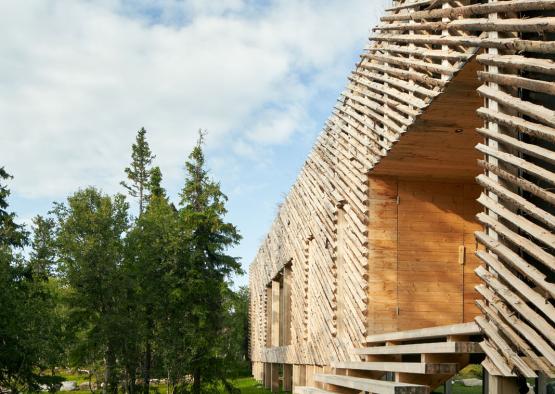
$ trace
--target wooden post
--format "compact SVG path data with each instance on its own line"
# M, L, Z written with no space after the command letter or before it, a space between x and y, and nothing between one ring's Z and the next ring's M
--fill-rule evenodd
M305 386L306 384L306 366L304 365L293 365L293 389L295 389L295 387Z
M264 363L264 372L263 376L264 386L265 389L271 389L271 364L269 363Z
M266 347L272 347L272 288L267 286L266 291L266 325L265 330L266 328L266 333L265 343Z
M279 364L275 363L271 363L270 366L271 366L270 370L271 378L271 387L270 387L272 392L279 392L280 390L280 383Z
M272 310L271 314L272 318L271 323L271 346L274 347L279 346L279 320L280 310L279 306L280 290L280 281L272 281L272 285L271 292L272 296L271 300Z
M293 365L291 364L283 364L283 391L290 392L292 392L293 388Z
M283 345L291 345L291 291L292 271L290 266L286 266L284 269L283 278L282 298L283 308L283 318L282 322L283 330Z
M516 378L510 378L499 376L489 375L488 382L488 394L519 394L518 384L517 383Z
M537 394L547 394L547 384L549 380L547 376L543 373L539 373L536 381L537 387L537 391L536 389Z
M452 386L453 382L452 379L448 379L444 384L444 393L447 394L452 394Z
M314 386L315 383L313 378L314 372L315 365L306 365L305 368L306 386L309 386L314 387Z

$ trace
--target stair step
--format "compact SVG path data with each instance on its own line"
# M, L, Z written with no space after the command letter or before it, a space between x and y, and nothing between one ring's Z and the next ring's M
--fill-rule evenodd
M428 386L386 381L354 377L325 374L315 374L314 379L319 382L368 392L378 394L428 394L429 390Z
M401 341L436 338L454 335L476 335L480 334L480 329L475 322L470 322L468 323L456 324L452 325L432 327L419 329L386 333L367 336L366 343L377 343L389 341Z
M333 394L332 392L313 387L307 386L298 386L294 388L294 394Z
M409 344L403 345L381 346L358 348L353 349L352 353L360 355L378 355L401 354L434 354L439 353L443 354L450 353L483 353L479 343L473 342L435 342L433 343Z
M331 364L332 367L342 369L364 370L373 371L395 372L421 374L456 374L458 370L458 366L457 363L429 363L407 362L336 362Z

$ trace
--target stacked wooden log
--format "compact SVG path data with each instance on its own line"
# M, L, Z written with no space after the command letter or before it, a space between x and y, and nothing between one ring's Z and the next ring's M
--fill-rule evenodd
M555 375L555 309L553 304L555 263L553 255L555 244L552 188L555 182L553 171L554 159L555 115L553 103L555 64L551 59L555 50L553 12L546 12L555 8L552 1L494 1L483 5L488 12L481 17L487 37L480 45L487 49L477 57L486 70L478 75L484 85L478 90L485 100L485 105L477 111L486 123L479 131L487 140L476 148L486 156L480 163L486 172L476 180L485 189L479 201L485 208L485 212L477 215L487 230L476 234L477 239L487 250L478 252L478 256L485 264L476 271L484 283L476 288L485 299L477 303L484 315L475 319L486 336L482 346L488 357L484 364L493 375L536 377L539 371L551 377Z
M486 157L480 163L485 172L476 179L485 190L479 200L486 211L477 215L486 230L475 235L485 249L477 254L485 265L476 271L484 283L476 288L485 299L477 303L484 315L476 319L486 338L482 344L487 357L484 365L493 375L535 377L539 371L553 377L555 362L554 256L555 238L552 231L555 223L553 210L555 177L553 173L555 136L554 63L555 0L516 0L494 1L404 0L395 2L375 29L376 34L349 78L348 84L277 216L250 269L251 315L251 357L252 361L326 365L333 361L354 361L347 349L363 343L366 333L367 293L367 267L368 173L374 168L469 59L481 49L478 60L485 68L478 76L484 84L479 90L486 103L477 113L486 123L478 131L486 140L476 147ZM285 349L268 349L266 320L267 286L288 262L292 264L291 306L292 344Z
M297 180L281 207L273 225L250 269L251 313L251 357L253 361L276 361L276 350L267 348L266 307L266 288L287 262L292 262L291 306L292 344L288 350L281 350L281 362L303 364L327 365L333 360L347 361L354 358L347 350L362 343L366 334L367 294L368 281L367 274L368 172L384 157L394 144L477 50L459 45L436 48L425 42L410 42L389 40L400 35L404 39L420 37L416 29L388 29L395 25L411 26L415 23L409 16L421 9L442 10L445 5L406 1L389 10L379 27L380 33L364 52L323 131L308 158ZM476 33L442 31L424 33L430 40L448 37L476 37Z

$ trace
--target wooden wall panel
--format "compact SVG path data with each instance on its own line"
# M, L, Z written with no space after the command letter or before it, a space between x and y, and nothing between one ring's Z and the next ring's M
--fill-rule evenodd
M412 302L439 303L452 295L462 304L461 318L468 320L478 312L471 301L478 293L487 299L478 306L488 320L481 321L490 350L488 366L493 365L497 374L510 375L516 372L532 377L537 370L551 375L555 364L553 310L555 259L553 174L555 133L553 20L554 1L513 0L499 1L462 0L457 2L397 0L381 20L337 104L281 208L250 269L250 354L252 361L321 365L351 358L347 348L361 344L366 333L403 328L384 293L400 304ZM485 172L476 181L484 191L478 200L485 212L478 217L487 230L481 232L471 217L480 210L472 203L462 215L464 258L461 289L454 293L432 277L454 253L438 247L437 237L449 250L455 243L451 233L451 218L395 227L391 219L426 209L430 218L441 214L432 206L420 203L398 212L387 188L372 190L367 174L379 174L380 164L388 158L402 158L405 175L421 176L427 170L438 181L445 177L470 179L474 174L476 153L466 149L460 155L459 145L470 141L485 158L479 163ZM267 348L269 335L267 317L267 285L292 261L291 296L291 346ZM477 105L471 75L476 73L476 63L468 62L480 48L485 52L476 57L485 70L476 74L484 85L476 89L486 102L476 113L485 121L482 127L471 121L451 121L429 106L444 96L454 100L442 110L465 117ZM345 230L337 240L338 207L344 207ZM399 160L389 168L390 176L400 176ZM341 335L337 331L338 302L342 309ZM481 284L474 290L473 268L479 273ZM450 200L438 201L449 218ZM462 196L475 196L475 189L463 187ZM418 286L396 286L418 277ZM423 312L420 304L412 310L415 321ZM480 245L475 258L476 245L471 233L476 230ZM426 148L418 149L422 136L429 136ZM427 263L418 264L422 250L427 252ZM400 233L397 261L392 249ZM437 234L429 239L427 234L412 235L411 230ZM417 155L423 159L418 166L409 166ZM338 249L342 255L338 272ZM456 94L449 97L449 86Z
M397 179L393 177L369 177L369 207L368 236L369 242L368 267L368 334L396 331L398 327L397 319L398 293L397 283L398 279L397 254L398 208L397 201L398 190Z
M465 318L464 305L472 305L478 296L470 290L465 294L466 255L473 256L475 241L466 248L467 233L480 226L475 219L466 214L476 207L475 198L479 189L477 185L448 182L439 182L371 176L369 180L369 271L368 326L369 332L376 333L425 327L443 324L451 324L472 320L474 310L470 309Z

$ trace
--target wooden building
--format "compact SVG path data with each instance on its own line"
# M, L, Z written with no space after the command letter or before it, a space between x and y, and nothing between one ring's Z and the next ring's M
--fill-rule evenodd
M481 362L488 374L489 393L516 393L524 378L555 378L555 264L554 253L555 151L555 0L404 0L394 2L381 19L313 149L289 193L250 268L250 353L254 376L272 389L310 393L337 392L428 393L470 362Z

